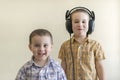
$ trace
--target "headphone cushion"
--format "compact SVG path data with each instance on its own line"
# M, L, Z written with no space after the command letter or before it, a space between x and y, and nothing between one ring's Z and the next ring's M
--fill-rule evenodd
M89 20L89 28L87 33L90 34L94 31L94 20Z
M69 33L73 33L72 27L72 23L70 19L67 19L66 22L66 29Z

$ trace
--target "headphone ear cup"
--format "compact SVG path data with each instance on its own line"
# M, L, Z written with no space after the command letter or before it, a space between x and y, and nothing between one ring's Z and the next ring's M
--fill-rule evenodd
M89 28L87 34L91 34L94 30L94 20L90 19L92 20L89 20Z
M72 27L72 23L70 19L67 19L66 22L66 29L70 34L73 33Z

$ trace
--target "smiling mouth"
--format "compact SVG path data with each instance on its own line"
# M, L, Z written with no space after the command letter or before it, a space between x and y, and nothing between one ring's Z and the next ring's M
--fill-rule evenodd
M84 30L82 29L77 29L80 30Z
M39 57L40 56L46 55L46 53L38 53Z

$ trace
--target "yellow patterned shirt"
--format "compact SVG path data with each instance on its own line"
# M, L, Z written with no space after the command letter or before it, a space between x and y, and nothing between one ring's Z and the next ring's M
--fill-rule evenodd
M58 57L63 61L65 61L66 67L66 75L68 80L73 80L73 73L75 76L75 80L98 80L95 67L95 60L101 60L105 59L104 53L102 49L100 44L97 41L86 38L86 39L83 44L79 44L79 42L77 42L74 38L73 36L71 40L72 48L72 54L71 53L70 46L70 40L65 41L62 45L59 52L59 56ZM73 66L72 57L71 56L73 53L74 67L74 68L73 70ZM74 72L72 71L74 70Z

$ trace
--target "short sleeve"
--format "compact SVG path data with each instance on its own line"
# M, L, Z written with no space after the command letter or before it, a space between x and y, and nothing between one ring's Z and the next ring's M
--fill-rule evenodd
M59 76L58 80L67 80L66 77L65 73L62 67L61 67L59 72Z
M98 43L96 43L95 52L95 58L98 60L104 60L105 59L105 55L103 50L100 44Z
M60 49L59 52L58 58L60 58L63 62L65 59L65 55L64 51L65 47L64 49L64 44L62 44Z
M26 77L24 67L22 67L19 71L15 79L16 80L26 80Z

